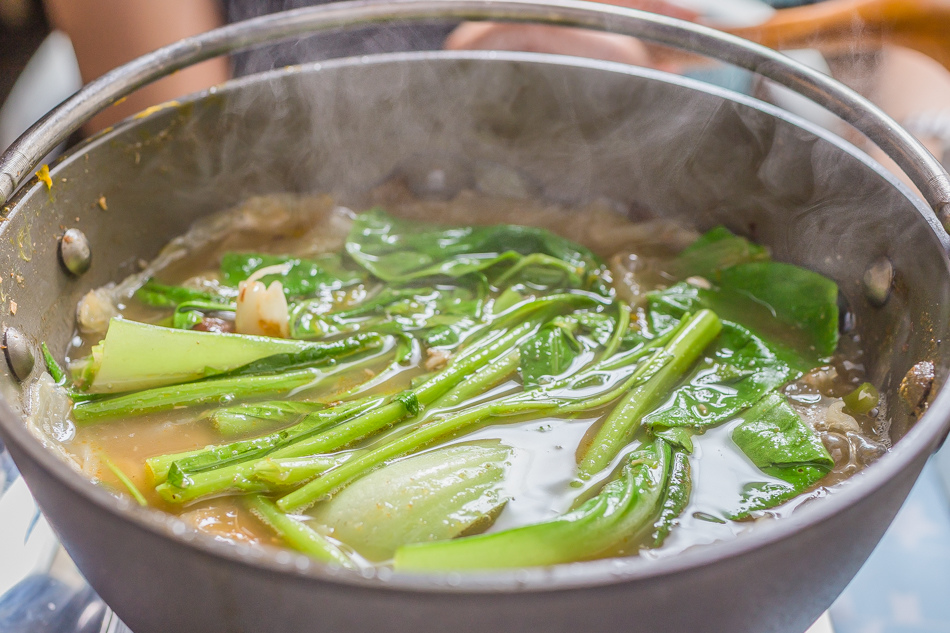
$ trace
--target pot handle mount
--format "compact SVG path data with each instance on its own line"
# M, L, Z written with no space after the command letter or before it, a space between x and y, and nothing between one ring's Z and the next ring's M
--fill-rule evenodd
M950 229L950 176L940 163L914 137L874 104L835 80L773 50L705 26L637 10L578 0L394 0L383 3L367 0L360 0L322 5L273 14L225 26L166 46L117 68L89 83L34 124L0 156L0 204L6 202L26 177L33 173L45 156L98 113L130 93L173 72L205 60L254 47L335 29L426 20L527 22L585 28L631 36L723 61L756 73L789 88L820 105L856 128L886 153L916 185L945 228Z

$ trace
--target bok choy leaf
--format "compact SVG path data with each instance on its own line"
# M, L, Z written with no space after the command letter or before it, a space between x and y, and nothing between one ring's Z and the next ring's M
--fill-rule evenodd
M658 439L630 454L617 479L608 483L599 494L574 510L549 521L490 534L474 536L445 541L407 545L396 550L394 566L399 571L463 570L525 567L551 565L592 558L620 546L635 537L658 513L663 502L672 462L672 449L664 440Z
M484 442L476 444L461 444L435 450L392 463L359 479L311 513L317 522L330 528L333 536L352 547L363 556L376 562L390 559L399 547L414 543L442 540L488 528L506 502L501 489L512 449L495 442Z
M803 421L782 395L772 393L742 416L743 422L733 430L732 440L759 469L785 483L767 482L753 483L746 486L740 507L736 510L734 518L742 518L755 511L774 507L810 488L828 473L834 465L834 461L818 437Z

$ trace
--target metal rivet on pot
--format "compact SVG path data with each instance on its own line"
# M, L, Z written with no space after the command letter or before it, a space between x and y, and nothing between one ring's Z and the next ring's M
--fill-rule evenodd
M883 306L887 301L891 291L894 274L893 266L888 258L882 257L873 262L867 269L863 277L863 287L865 295L871 304L877 306Z
M91 264L91 250L87 239L83 232L78 229L72 228L66 230L61 239L59 252L61 261L67 270L74 275L78 276L86 272L89 268Z
M33 370L35 359L32 346L27 337L13 327L6 327L3 336L4 354L7 362L14 376L21 381L25 380Z

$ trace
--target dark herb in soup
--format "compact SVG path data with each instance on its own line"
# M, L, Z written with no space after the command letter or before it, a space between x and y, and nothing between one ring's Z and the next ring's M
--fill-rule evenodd
M32 388L34 423L84 473L228 542L283 545L340 566L393 565L397 570L476 569L546 565L620 555L662 556L733 535L757 518L781 516L863 467L887 449L879 392L864 381L858 342L838 336L838 287L820 274L771 259L767 250L719 226L700 235L664 223L634 224L604 210L571 211L464 197L443 204L400 201L356 215L320 199L271 198L207 221L173 243L141 274L86 295L78 308L79 328L65 372L46 351L49 374Z

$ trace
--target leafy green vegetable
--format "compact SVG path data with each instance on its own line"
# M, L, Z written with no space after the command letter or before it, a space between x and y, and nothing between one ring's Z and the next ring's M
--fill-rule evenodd
M280 353L258 359L221 374L230 377L249 376L280 371L290 371L302 368L322 365L342 360L353 355L381 348L387 343L394 345L392 338L388 341L374 333L357 333L350 337L327 343L311 343L299 351Z
M141 415L184 407L218 404L240 399L272 396L308 387L317 387L328 374L315 368L306 368L279 374L215 378L176 385L160 387L74 404L73 417L78 424L86 424L111 419Z
M312 514L316 521L331 528L334 537L346 543L366 558L376 561L390 559L399 547L412 543L450 539L472 530L487 528L506 501L501 492L501 484L506 472L511 449L495 442L449 446L392 463L356 481L326 503L318 506Z
M250 467L246 471L248 477L257 481L273 484L273 489L277 490L295 486L304 483L321 474L338 466L354 456L354 452L341 452L327 455L314 455L306 457L292 458L269 458L247 463Z
M157 481L173 478L172 484L182 488L190 484L187 479L200 472L265 455L276 449L307 438L313 435L380 406L386 399L378 397L368 397L360 400L344 403L339 406L315 411L306 415L302 420L292 426L264 436L230 443L225 445L207 447L200 451L177 455L162 456L150 458L147 463Z
M166 500L179 502L229 490L242 469L243 463L232 464L268 455L273 458L294 457L324 453L346 446L397 423L409 414L406 404L401 400L382 398L368 398L357 415L346 409L350 403L312 414L293 427L263 437L215 447L187 455L177 467L182 475L173 482L162 483L157 490ZM495 384L498 378L497 372L485 372L483 381L479 377L479 370L499 359L512 370L517 364L517 356L512 364L509 357L521 341L538 327L538 322L526 321L486 341L480 341L455 358L447 368L429 378L411 390L420 409L438 400L467 379L464 389L473 396ZM157 482L167 476L178 455L153 457L148 462ZM326 416L332 419L315 429L307 421L315 416ZM296 492L306 497L310 494L306 486ZM210 474L200 471L214 469Z
M139 300L147 305L154 307L175 307L182 303L193 301L202 302L228 304L235 294L236 290L221 288L221 295L180 286L165 285L151 279L136 291L134 296Z
M707 289L684 283L678 283L666 289L648 294L647 323L652 332L663 332L684 314L703 308L712 309L725 320L740 324L765 340L771 349L782 357L784 361L802 371L807 371L833 352L837 344L838 311L837 304L837 288L833 282L804 269L774 262L737 265L722 272L722 285ZM785 284L781 284L781 290L769 291L744 287L740 278L748 266L767 266L777 274L790 268ZM809 295L800 302L811 306L800 310L792 305L798 302L798 293ZM797 321L794 313L810 313L811 322ZM819 286L823 288L823 294L819 297L814 289ZM834 340L821 340L830 336Z
M753 262L722 269L718 284L725 290L747 296L765 305L778 321L801 331L818 354L828 356L834 353L838 343L838 289L835 283L822 275L800 267L778 262Z
M763 482L748 485L744 492L742 504L735 514L736 519L743 517L754 511L773 507L799 494L825 476L834 465L834 461L818 437L803 421L783 396L774 393L769 395L742 416L743 422L733 430L733 441L753 463L765 473L782 480L788 484Z
M722 331L709 353L680 387L676 389L663 405L643 418L643 425L654 430L672 427L704 428L719 424L750 407L771 391L798 377L802 374L788 365L760 338L742 326L724 321Z
M306 301L293 306L290 317L291 335L295 338L322 338L346 332L369 331L392 333L421 333L428 329L427 339L432 339L431 344L452 345L458 342L462 332L473 327L481 315L486 290L477 286L473 288L458 287L384 288L379 293L356 306L342 310L326 312L322 300Z
M105 338L93 350L93 380L87 390L94 393L113 393L151 388L194 380L240 367L269 356L322 348L320 344L256 336L180 330L121 319L112 319Z
M721 321L712 311L702 310L693 316L685 318L673 337L663 348L657 350L646 363L646 369L638 382L608 416L592 441L578 467L578 479L585 480L607 467L624 446L630 442L639 422L660 400L690 367L721 331Z
M286 266L286 270L263 276L260 281L269 286L273 281L280 281L288 298L314 296L322 292L338 289L361 282L363 277L359 272L345 269L336 255L326 255L314 260L277 255L229 252L222 256L221 269L225 283L236 287L239 282L247 280L254 272L266 267L282 265Z
M651 368L651 362L636 365L640 359L653 351L651 347L641 349L613 357L577 373L528 391L524 391L435 418L388 442L371 447L340 467L279 499L278 504L285 512L307 508L371 469L387 461L417 450L449 434L458 433L486 419L517 415L522 420L529 416L548 415L566 415L577 412L596 409L615 400L644 378ZM475 383L476 379L483 380L486 386L517 362L517 354L509 354L499 357L473 375L470 382ZM697 316L700 332L709 327L709 313ZM503 370L498 372L492 367L497 363Z
M495 533L430 543L422 543L401 547L395 552L394 566L399 571L456 570L506 568L551 565L592 558L620 546L632 538L647 525L660 509L671 466L671 449L664 440L656 440L653 444L642 447L630 455L617 479L607 484L599 494L572 511L549 521Z
M766 261L771 258L765 248L736 235L724 227L720 226L708 231L680 253L674 261L672 266L674 274L680 277L687 277L697 275L715 279L715 273L730 266L753 261Z
M559 376L569 369L581 350L581 346L574 337L571 325L562 321L553 322L545 326L521 345L520 352L522 377L525 389L533 389L545 382Z
M672 461L666 489L659 516L654 524L653 543L654 548L660 547L676 523L678 518L688 505L692 486L690 467L687 454L683 451L673 450L672 455Z
M606 292L607 287L600 278L605 269L597 257L583 247L542 229L513 225L434 227L429 223L394 219L379 208L357 216L346 244L346 250L355 261L374 275L386 281L397 282L436 276L456 277L488 269L501 264L509 264L504 281L523 280L547 286L593 288Z

